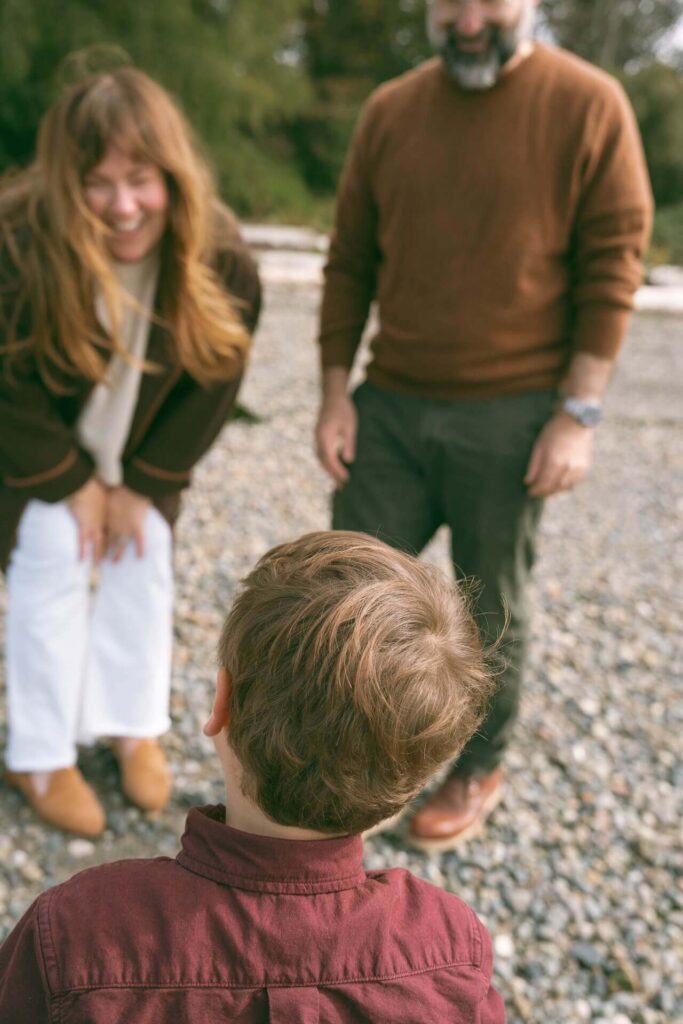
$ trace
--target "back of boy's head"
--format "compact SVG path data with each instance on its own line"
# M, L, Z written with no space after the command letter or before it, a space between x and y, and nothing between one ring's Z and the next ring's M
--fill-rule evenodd
M228 739L242 766L244 791L271 819L281 824L332 833L357 833L394 814L423 787L440 765L458 755L481 721L493 687L483 659L477 628L457 587L437 570L365 534L338 531L313 533L269 551L247 577L224 626L219 645L219 661L233 676Z

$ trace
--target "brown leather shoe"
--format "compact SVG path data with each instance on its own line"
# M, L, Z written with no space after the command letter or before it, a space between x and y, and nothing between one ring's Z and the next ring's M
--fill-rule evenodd
M34 773L6 771L5 776L7 782L22 793L35 812L45 821L65 831L89 838L95 838L103 833L106 823L105 813L94 791L85 780L77 767L54 770L50 775L46 791L42 793L37 790L33 777Z
M483 823L499 801L502 794L503 771L498 769L488 775L466 776L451 776L433 793L429 796L410 822L408 834L411 845L428 852L434 852L452 850L479 831Z
M141 809L148 811L161 811L166 805L170 797L172 786L171 773L165 756L157 741L153 739L143 739L138 742L130 753L122 754L114 747L121 773L121 788L128 799Z

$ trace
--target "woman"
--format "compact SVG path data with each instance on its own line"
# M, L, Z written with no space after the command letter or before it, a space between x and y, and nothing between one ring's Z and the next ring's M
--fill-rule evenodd
M168 728L172 605L171 526L194 465L213 442L231 412L259 307L259 278L230 213L216 199L208 170L196 149L188 125L168 94L139 70L123 67L73 85L49 110L40 127L35 165L0 185L0 561L7 569L8 607L6 634L8 713L7 777L45 820L78 834L98 835L106 825L103 809L76 767L76 743L107 737L120 764L123 792L143 809L161 809L170 795L170 773L156 738ZM95 564L98 584L91 591Z

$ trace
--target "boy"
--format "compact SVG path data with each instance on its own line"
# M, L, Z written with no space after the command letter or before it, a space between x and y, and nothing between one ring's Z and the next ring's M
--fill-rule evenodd
M457 898L400 870L364 872L361 833L399 811L443 763L457 755L482 718L491 688L473 622L454 586L436 571L362 533L315 533L269 551L247 578L222 631L215 703L204 732L213 738L225 778L227 806L190 810L179 857L119 862L85 871L39 897L0 950L0 1020L29 1024L112 1024L123 1020L167 1024L226 1021L306 1024L376 1022L498 1024L505 1019L501 998L491 986L491 940L473 912Z

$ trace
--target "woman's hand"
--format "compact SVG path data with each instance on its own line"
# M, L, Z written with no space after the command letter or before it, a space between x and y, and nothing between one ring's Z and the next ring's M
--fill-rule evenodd
M78 556L81 561L85 558L90 547L93 559L97 561L104 555L105 516L107 501L107 491L104 486L95 476L67 499L67 504L76 521L78 528Z
M106 506L105 520L106 546L107 552L115 563L121 559L130 540L134 540L137 557L144 558L144 524L146 515L151 503L149 499L122 485L109 490Z

